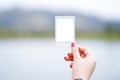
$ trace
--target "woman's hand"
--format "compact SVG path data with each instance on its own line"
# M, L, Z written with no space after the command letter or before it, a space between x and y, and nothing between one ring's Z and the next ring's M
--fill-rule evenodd
M80 46L79 46L74 43L72 43L71 46L71 52L68 53L68 56L66 56L63 58L67 61L71 61L70 68L72 68L72 79L75 80L90 80L90 78L95 68L96 64L96 60L93 55L87 48Z

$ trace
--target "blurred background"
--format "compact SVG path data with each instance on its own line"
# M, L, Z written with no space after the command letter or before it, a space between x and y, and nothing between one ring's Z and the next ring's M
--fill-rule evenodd
M69 62L64 62L63 57L70 51L70 47L66 47L67 45L63 47L57 46L55 43L55 16L75 16L75 32L76 42L77 44L85 46L91 49L95 56L97 60L97 64L96 69L91 79L92 80L120 80L120 75L119 77L120 71L119 72L120 64L119 62L120 58L120 22L120 1L118 0L91 0L93 1L85 0L42 0L0 0L0 80L49 80L70 80L71 78L71 69L69 69Z

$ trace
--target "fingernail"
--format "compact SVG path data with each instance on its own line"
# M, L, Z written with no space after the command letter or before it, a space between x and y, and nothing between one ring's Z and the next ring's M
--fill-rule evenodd
M70 53L68 53L68 56L70 56Z
M66 59L66 57L63 58Z
M70 65L70 68L72 68L72 65Z
M75 45L75 43L73 41L71 44L71 47L74 47Z

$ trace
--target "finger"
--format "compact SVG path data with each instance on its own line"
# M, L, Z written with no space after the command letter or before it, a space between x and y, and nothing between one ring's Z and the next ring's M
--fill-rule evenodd
M70 52L69 51L68 56L71 58L73 58L73 54Z
M80 55L78 47L75 43L72 43L71 45L73 56L74 61L81 59L83 58L80 56Z
M85 58L85 55L84 54L80 54L81 57L84 58Z
M71 52L69 52L68 55L70 58L73 58L73 53ZM80 54L80 55L83 59L85 56L84 54Z
M78 48L82 55L83 53L84 55L85 56L92 55L90 51L86 48L81 46L78 47Z
M73 58L65 57L64 56L64 60L69 61L73 61Z

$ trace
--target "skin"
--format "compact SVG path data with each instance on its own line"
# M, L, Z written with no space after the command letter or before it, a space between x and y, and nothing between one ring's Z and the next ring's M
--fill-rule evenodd
M72 43L71 46L71 52L68 53L67 56L64 57L65 61L71 61L70 66L70 67L72 70L72 80L90 80L90 78L95 68L96 64L96 59L95 59L93 54L86 48L81 46L76 45L78 44Z

